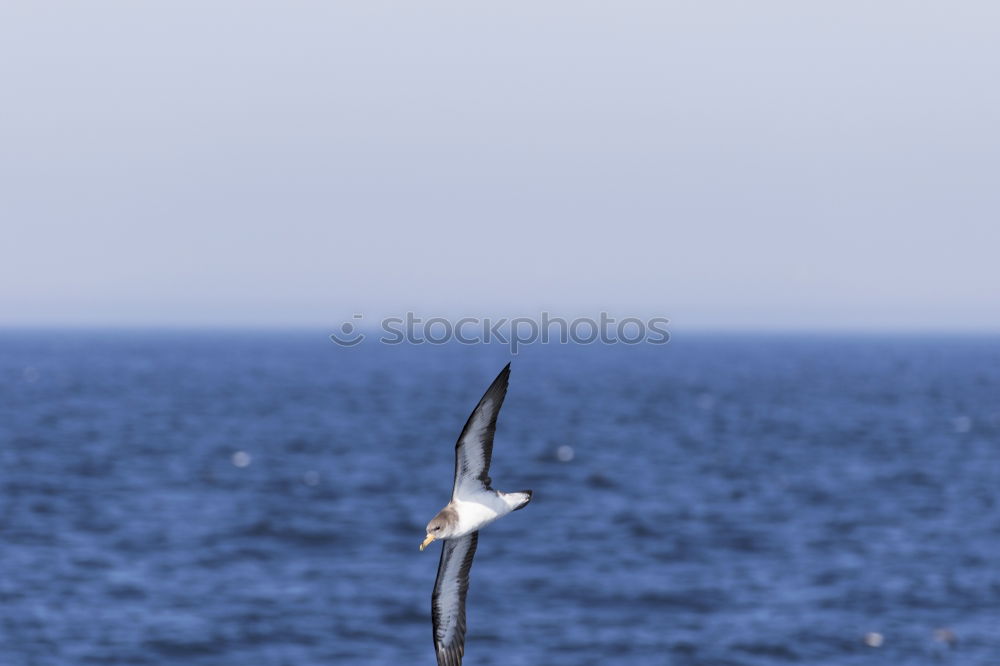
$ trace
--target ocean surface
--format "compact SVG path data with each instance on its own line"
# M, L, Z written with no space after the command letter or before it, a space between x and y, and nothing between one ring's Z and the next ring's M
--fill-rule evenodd
M499 421L492 471L495 488L535 490L531 505L483 530L470 584L466 663L503 666L662 665L1000 665L1000 337L680 335L663 346L533 346L513 358L510 391ZM0 333L0 662L3 666L152 665L434 665L429 606L440 547L418 552L424 525L449 498L455 439L474 404L510 355L500 346L334 346L324 333L11 332Z

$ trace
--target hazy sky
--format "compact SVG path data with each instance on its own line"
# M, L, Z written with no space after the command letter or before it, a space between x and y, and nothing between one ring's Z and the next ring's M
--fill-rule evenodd
M371 317L414 309L428 315L610 312L670 316L676 327L1000 329L1000 5L996 2L414 2L129 2L7 2L0 4L0 324L325 326L359 311Z

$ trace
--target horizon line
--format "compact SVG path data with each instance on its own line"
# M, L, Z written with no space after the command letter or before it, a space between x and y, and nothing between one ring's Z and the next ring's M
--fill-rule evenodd
M234 323L186 323L154 324L129 322L108 324L102 323L68 323L64 324L42 323L0 323L0 333L60 332L115 333L305 333L320 330L324 332L324 337L336 331L337 324L309 324L305 323L285 324L257 323L248 324ZM814 335L932 335L989 336L1000 335L1000 326L905 326L891 325L883 326L841 325L835 326L793 325L771 326L715 325L676 326L671 325L668 332L672 338L678 335L783 335L791 334ZM376 325L358 326L358 331L368 334L385 332Z

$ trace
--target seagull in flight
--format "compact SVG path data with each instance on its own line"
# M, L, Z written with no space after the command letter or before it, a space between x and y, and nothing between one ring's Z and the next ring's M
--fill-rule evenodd
M532 496L532 490L505 493L492 488L489 473L497 417L507 391L510 368L509 362L491 384L471 414L456 444L454 485L451 500L426 526L426 537L420 546L421 552L436 539L443 542L432 598L433 637L438 666L460 666L463 658L466 629L465 607L470 571L478 540L478 531L491 522L528 504Z

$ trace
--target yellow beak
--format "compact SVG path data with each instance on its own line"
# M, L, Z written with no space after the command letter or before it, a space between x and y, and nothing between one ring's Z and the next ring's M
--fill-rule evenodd
M428 534L425 539L420 546L420 551L423 551L430 543L437 538L433 535Z

